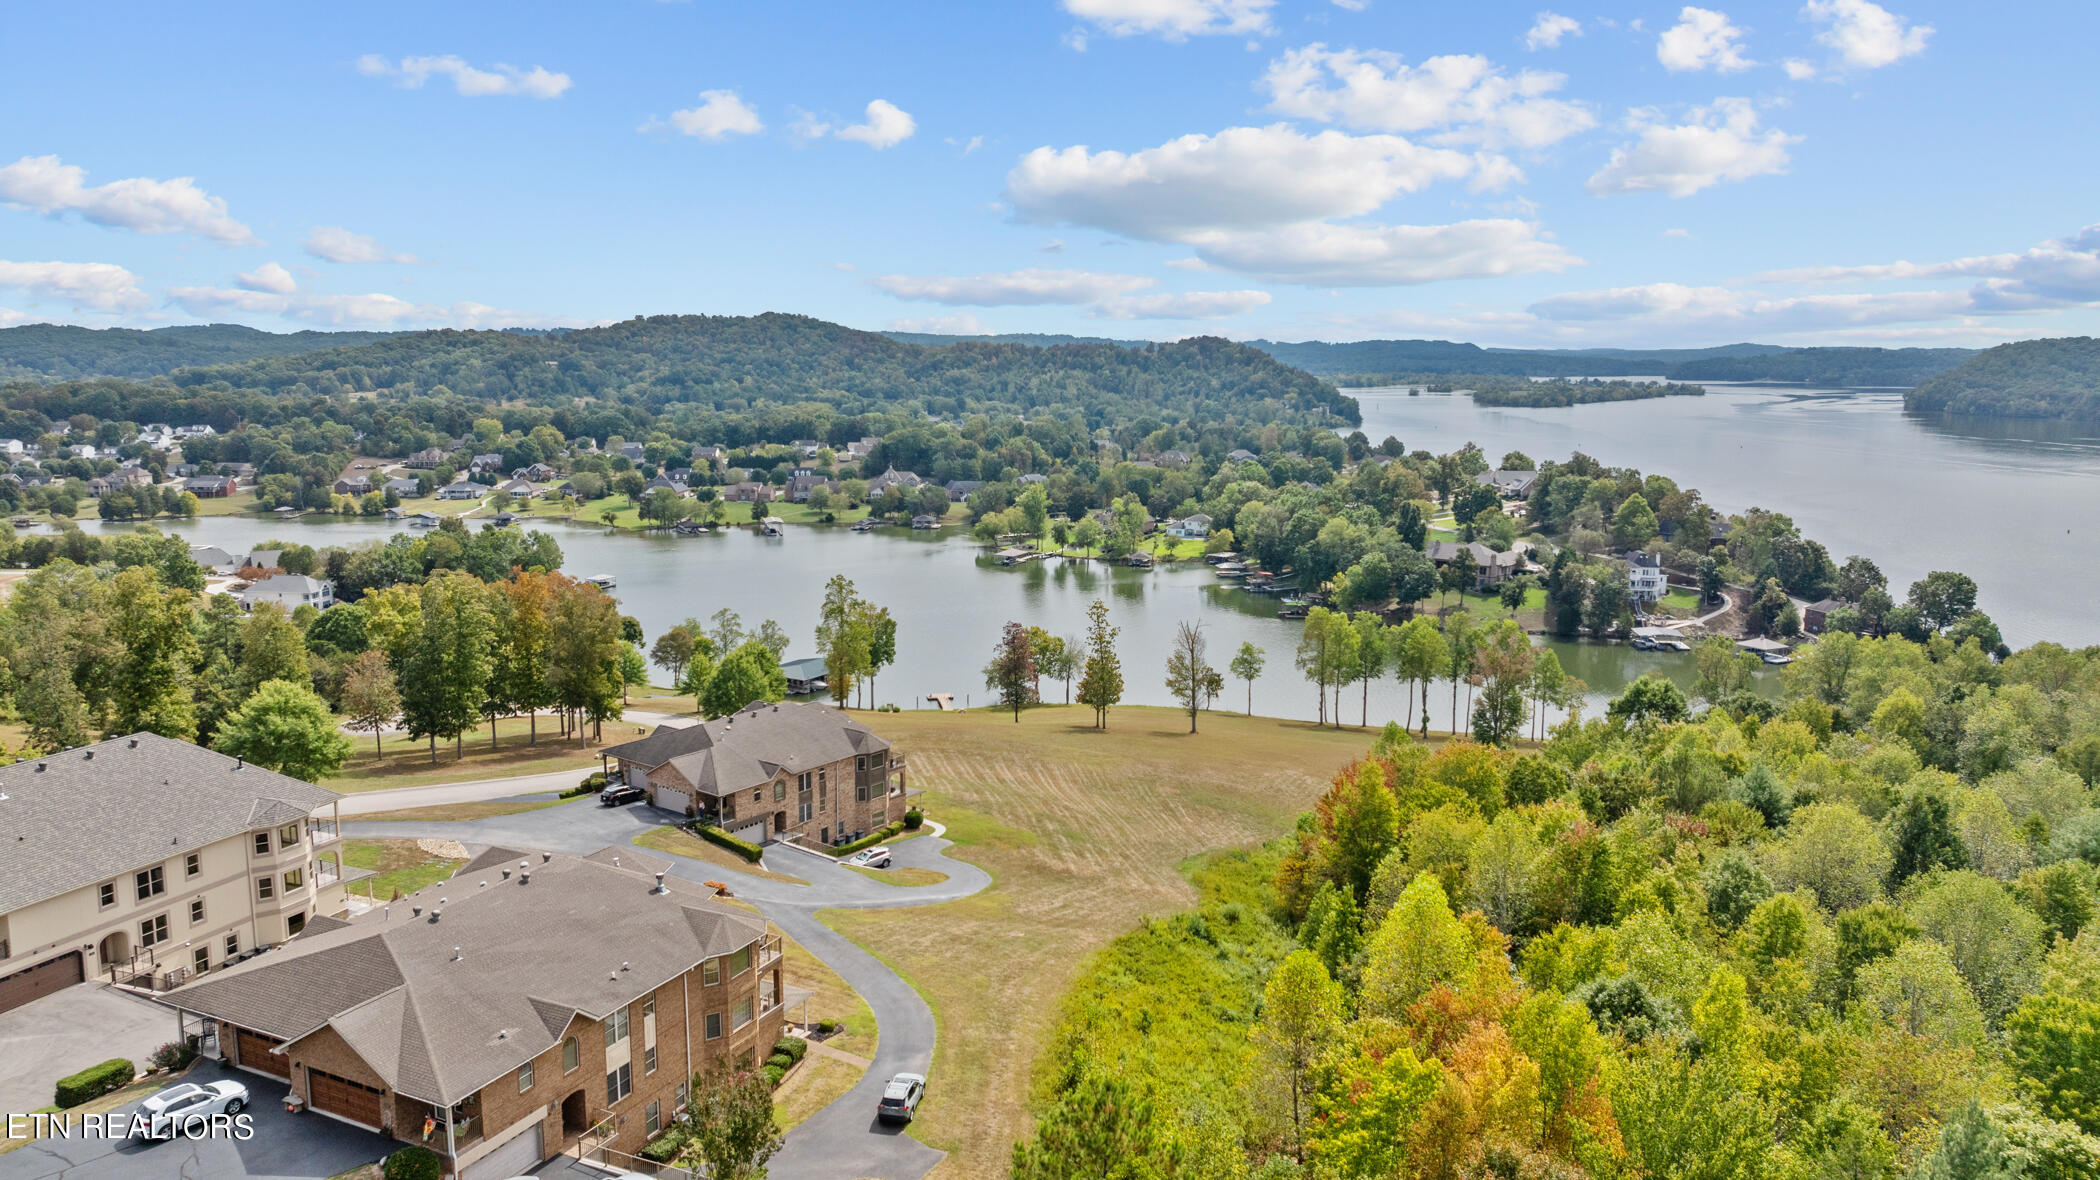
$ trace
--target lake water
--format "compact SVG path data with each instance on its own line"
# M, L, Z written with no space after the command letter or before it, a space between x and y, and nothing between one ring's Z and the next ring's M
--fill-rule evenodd
M1483 408L1462 394L1408 396L1404 389L1351 390L1363 407L1365 433L1375 442L1393 434L1408 448L1446 453L1476 441L1493 463L1511 449L1543 462L1581 450L1605 463L1668 476L1725 512L1760 507L1787 514L1838 561L1855 552L1878 562L1899 601L1910 582L1937 568L1965 572L1980 585L1980 601L2015 648L2045 638L2075 646L2099 643L2100 527L2100 430L2091 425L1994 419L1945 419L1905 414L1900 391L1845 391L1707 384L1707 396L1551 408Z
M1204 624L1209 662L1223 671L1242 642L1250 641L1267 651L1267 667L1252 689L1255 713L1311 720L1318 713L1314 691L1292 665L1302 623L1275 619L1276 601L1227 587L1203 565L1138 571L1099 563L1054 561L1001 569L955 528L938 535L886 528L867 535L832 526L790 527L785 539L765 540L746 530L694 538L608 533L598 528L554 522L540 526L558 538L572 576L614 575L622 609L639 620L650 638L688 616L705 620L723 606L737 611L752 629L764 618L777 619L794 639L790 658L815 654L812 638L825 581L835 572L851 576L863 597L889 608L898 623L899 661L877 679L878 699L904 708L925 707L924 694L945 691L978 706L989 700L981 671L1005 622L1016 619L1066 636L1083 636L1089 602L1103 596L1121 633L1118 644L1129 703L1172 705L1163 672L1174 632L1183 619ZM382 522L317 516L291 522L245 517L207 517L170 529L193 541L241 553L276 538L325 547L382 539L398 530ZM1661 670L1688 688L1693 678L1690 657L1637 652L1621 645L1556 643L1552 644L1568 671L1592 685L1597 702L1649 669ZM1369 717L1375 726L1406 712L1406 689L1388 677L1372 686ZM1433 727L1443 728L1450 710L1449 686L1429 694ZM1245 709L1246 687L1230 675L1218 708ZM1360 693L1346 690L1342 715L1352 723L1360 714ZM1044 683L1044 698L1061 702L1064 688ZM130 528L83 520L91 533Z

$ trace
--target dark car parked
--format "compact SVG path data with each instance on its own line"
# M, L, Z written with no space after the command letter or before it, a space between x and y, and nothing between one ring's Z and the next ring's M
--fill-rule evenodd
M600 793L600 805L608 807L620 806L644 800L648 793L640 787L629 785L620 785L608 788Z

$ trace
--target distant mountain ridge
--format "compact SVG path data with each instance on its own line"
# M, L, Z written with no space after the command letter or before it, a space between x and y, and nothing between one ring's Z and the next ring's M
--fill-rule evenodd
M2085 336L2012 342L1977 353L1961 365L1921 383L1905 395L1906 407L1914 411L1998 417L2100 421L2100 340Z
M74 379L91 376L149 377L187 366L228 363L370 343L406 333L363 331L304 331L293 333L274 333L236 324L184 325L145 330L120 328L94 329L71 325L29 324L0 330L0 379Z

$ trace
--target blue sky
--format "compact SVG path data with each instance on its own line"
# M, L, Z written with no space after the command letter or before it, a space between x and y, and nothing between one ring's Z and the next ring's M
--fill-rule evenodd
M590 5L13 5L0 38L0 325L50 320L103 326L233 321L274 329L589 324L640 314L796 311L866 328L1342 339L1431 336L1510 346L1676 346L1734 342L1975 344L2095 331L2100 279L2094 6L1853 0L1604 6L1357 0L1000 0L996 3L768 3L601 1Z

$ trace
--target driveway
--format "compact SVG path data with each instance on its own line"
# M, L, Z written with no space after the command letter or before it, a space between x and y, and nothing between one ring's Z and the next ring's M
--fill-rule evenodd
M253 1136L245 1142L229 1138L158 1142L123 1139L41 1139L0 1155L0 1180L233 1180L239 1178L282 1180L320 1180L381 1158L398 1145L379 1135L315 1114L288 1115L284 1109L285 1083L201 1061L182 1080L203 1083L230 1077L250 1089ZM136 1103L117 1112L128 1115Z
M973 895L991 883L985 870L945 855L951 844L934 824L932 833L892 845L895 864L937 869L950 880L920 888L892 886L864 877L821 857L777 845L767 846L766 867L809 880L805 886L728 872L713 864L651 850L646 854L671 860L671 873L690 880L728 879L738 893L838 974L869 1003L880 1029L873 1065L854 1088L789 1132L784 1150L768 1164L772 1180L835 1180L847 1176L886 1180L920 1180L945 1154L873 1118L883 1084L898 1071L929 1074L929 1089L942 1084L928 1073L937 1031L931 1011L916 991L883 963L816 919L818 909L917 907ZM348 836L438 837L475 844L587 854L609 845L628 845L636 834L681 818L642 803L620 808L554 808L476 821L416 823L346 823Z
M100 983L86 981L0 1014L0 1044L7 1048L0 1056L0 1113L24 1113L51 1105L56 1081L102 1061L122 1057L144 1070L154 1049L177 1038L177 1022L174 1010Z

